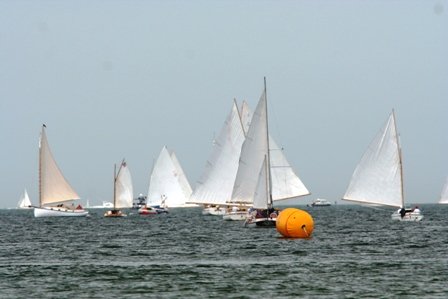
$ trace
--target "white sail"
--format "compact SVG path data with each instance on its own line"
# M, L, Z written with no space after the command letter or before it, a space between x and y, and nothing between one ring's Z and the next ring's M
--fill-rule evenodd
M234 102L231 110L227 117L225 122L218 136L213 145L212 153L207 161L204 171L200 179L197 183L194 191L190 198L189 202L203 204L219 204L224 205L227 201L231 199L233 187L238 167L238 163L241 151L241 147L244 141L244 134L236 103Z
M43 126L40 141L40 159L39 163L40 181L39 188L40 186L40 206L44 206L49 204L66 202L75 200L80 198L78 195L73 189L63 175L56 163L50 149L45 131L45 126Z
M182 190L184 195L188 198L190 197L192 193L192 189L187 177L180 164L180 163L175 154L173 150L170 155L174 166L177 171L178 175L177 177Z
M24 192L21 197L18 203L18 205L17 207L21 209L25 209L30 208L30 207L32 204L30 200L29 196L26 189L25 188Z
M133 200L133 188L131 175L128 167L126 162L123 161L121 165L115 180L115 194L114 209L131 208Z
M240 113L241 122L243 126L244 132L247 133L249 128L252 117L252 114L250 109L249 106L246 101L243 101L241 106Z
M283 149L278 146L272 137L269 138L270 158L270 166L272 186L272 197L273 201L283 200L288 198L304 196L311 194L294 171L287 160L284 154Z
M268 139L266 105L266 93L263 91L252 118L250 126L243 144L237 173L230 202L235 203L252 204L255 191L257 184L259 171L263 162L264 157L267 153L268 149Z
M269 196L268 191L268 184L269 186L268 177L267 160L265 155L262 166L259 172L256 189L254 195L253 204L253 208L258 209L268 209Z
M392 112L387 122L371 143L356 168L353 174L348 188L343 198L344 200L399 207L403 207L402 177L401 156L396 127L394 113Z
M441 204L448 204L448 178L447 178L443 188L439 202Z
M153 206L162 204L162 197L165 201L165 205L168 207L183 207L190 195L185 193L179 180L179 176L182 175L176 167L166 147L163 147L153 168L150 179L148 195L148 204Z

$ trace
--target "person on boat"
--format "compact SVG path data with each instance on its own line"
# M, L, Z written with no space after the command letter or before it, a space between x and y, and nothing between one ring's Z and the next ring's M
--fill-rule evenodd
M414 213L420 213L421 212L418 206L415 206L415 208L413 210Z
M404 207L399 210L399 214L401 215L401 219L402 218L405 216L406 212L405 208Z

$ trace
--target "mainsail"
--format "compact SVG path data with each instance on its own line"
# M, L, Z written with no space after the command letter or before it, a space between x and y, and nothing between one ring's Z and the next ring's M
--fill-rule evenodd
M179 207L184 206L187 200L191 196L185 191L187 187L182 186L182 182L186 178L181 178L184 173L176 167L176 162L173 162L172 156L164 145L161 151L151 174L148 193L148 204L153 206L162 204L162 200L165 200L165 204L169 207Z
M133 197L133 191L132 180L130 172L126 162L123 161L119 169L115 179L115 192L114 205L114 209L128 208L132 207Z
M448 178L447 178L443 188L439 202L441 204L448 204Z
M49 204L66 202L75 200L80 198L78 195L73 189L63 175L56 163L50 149L45 130L46 126L43 124L42 130L39 147L40 147L39 155L39 176L40 180L39 187L40 206L44 206Z
M192 193L192 189L187 177L181 166L179 161L176 155L173 150L170 155L174 166L178 174L177 178L178 178L179 183L184 195L188 198L190 197Z
M16 207L23 209L29 208L32 204L30 200L29 196L26 189L25 188L24 192L21 197L18 203L18 206Z
M201 204L219 204L224 205L232 197L232 191L238 167L238 163L244 138L244 132L235 100L232 107L218 136L214 142L212 152L206 164L203 174L198 182L189 202Z
M267 158L266 155L259 173L256 188L254 195L253 204L253 208L258 209L268 209L269 205L267 204L270 202L268 190L269 183L268 180L268 173Z
M343 198L344 200L361 202L366 203L402 207L404 206L403 193L402 174L401 155L396 126L394 112L392 112L386 123L371 143L356 168L353 174L348 188Z

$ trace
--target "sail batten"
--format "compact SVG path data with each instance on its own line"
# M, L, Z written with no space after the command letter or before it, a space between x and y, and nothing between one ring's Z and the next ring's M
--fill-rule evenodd
M49 146L45 130L45 126L43 126L39 144L40 148L39 155L39 172L40 182L39 186L40 192L40 206L43 206L55 203L60 203L73 201L79 199L78 193L77 194L63 175L54 158Z
M394 113L391 113L386 123L370 144L357 166L353 174L347 190L342 199L349 201L363 202L364 203L385 205L397 207L404 207L402 179L401 156L397 133Z

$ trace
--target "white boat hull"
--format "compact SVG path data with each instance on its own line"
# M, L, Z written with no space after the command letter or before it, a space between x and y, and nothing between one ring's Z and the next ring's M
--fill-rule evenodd
M203 209L202 212L203 215L207 215L220 216L225 215L226 212L224 208L208 207Z
M233 212L223 215L223 220L232 221L243 221L247 219L247 212Z
M80 217L87 216L89 212L82 209L75 209L75 210L63 208L64 207L35 207L34 210L34 215L36 218L43 217Z
M405 217L401 217L400 213L396 212L394 212L391 216L392 220L403 221L412 221L417 222L422 220L423 219L423 215L420 213L408 212L403 216Z

